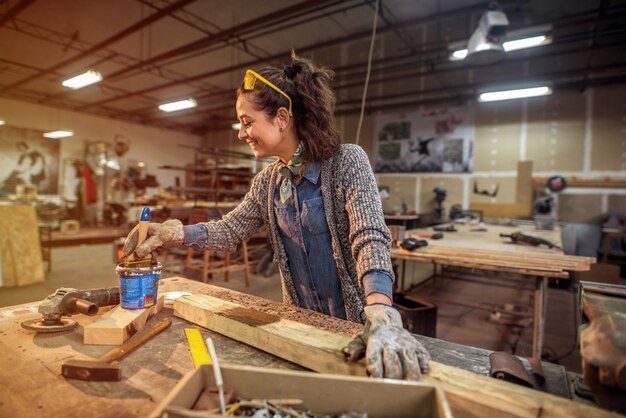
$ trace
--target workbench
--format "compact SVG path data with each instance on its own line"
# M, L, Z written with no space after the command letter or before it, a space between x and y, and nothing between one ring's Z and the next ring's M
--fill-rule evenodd
M508 234L518 231L526 231L549 241L558 247L562 247L559 229L551 230L536 230L530 226L512 226L490 225L480 228L476 225L454 225L456 232L443 232L443 239L427 239L429 245L410 252L399 248L392 249L391 257L399 260L433 264L435 268L439 265L463 267L472 270L486 270L514 274L516 278L533 281L535 293L533 315L533 357L540 358L543 345L543 339L547 306L547 287L549 278L569 280L569 271L587 271L596 260L590 257L565 256L562 250L545 246L533 246L510 242L511 238L503 238L499 234ZM412 229L406 232L407 237L434 233L433 228ZM404 273L400 281L400 291L404 290ZM497 276L496 281L507 280L501 276ZM511 279L509 283L514 284L516 279ZM443 229L450 225L442 225Z
M20 322L37 317L38 301L27 304L0 309L0 416L13 417L32 417L36 416L57 417L75 416L90 417L124 417L147 416L157 404L193 366L183 329L187 327L198 327L173 315L172 310L166 307L150 322L168 317L174 321L169 328L145 343L121 360L123 379L119 382L89 382L64 379L61 375L61 364L68 359L94 359L109 351L113 346L83 345L83 327L63 333L36 334L20 327ZM255 309L279 312L284 317L346 334L361 326L313 312L179 277L161 279L159 292L180 290L209 295L234 301L253 301ZM490 351L451 343L427 337L416 336L431 353L433 360L482 374L488 374ZM218 355L223 362L284 369L302 370L302 367L202 328L202 334L213 338ZM546 379L545 391L566 398L571 397L566 374L562 366L543 362ZM71 317L84 326L96 319L78 314Z

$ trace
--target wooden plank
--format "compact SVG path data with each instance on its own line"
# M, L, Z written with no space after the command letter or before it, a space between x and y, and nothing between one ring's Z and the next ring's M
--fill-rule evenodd
M532 206L529 204L518 204L520 203L508 204L485 203L477 202L470 202L470 209L475 210L482 210L485 218L511 218L515 219L524 218L530 218L532 215Z
M164 302L163 295L158 297L156 304L149 308L143 309L124 309L119 305L109 311L95 321L84 327L84 344L105 345L119 345L143 328L146 322L162 309Z
M2 281L1 286L24 286L44 281L45 276L43 266L36 211L35 207L30 205L8 205L0 207L0 255L2 274Z
M561 269L528 266L523 263L508 263L491 260L482 260L474 258L465 258L453 255L441 256L443 255L436 255L415 251L411 252L403 250L394 250L391 251L391 257L397 259L401 259L426 263L433 263L484 270L508 272L531 276L537 276L559 278L568 278L569 274Z
M517 166L517 174L516 203L531 206L533 201L533 194L532 175L533 161L518 161Z
M178 298L174 304L174 314L194 323L298 364L318 372L365 376L365 369L363 361L350 365L346 364L341 353L341 349L351 338L341 335L269 314L244 306L205 295L195 295ZM423 378L425 382L440 384L445 391L455 417L482 417L486 416L543 418L560 417L589 418L620 417L620 415L506 382L431 361L431 372Z
M543 257L539 254L517 254L509 252L505 252L487 251L464 249L456 247L429 246L418 249L413 253L422 253L432 255L445 257L450 256L464 258L470 260L477 260L486 261L491 260L523 265L529 267L583 271L589 270L591 262L596 259L588 257L566 256L552 256Z

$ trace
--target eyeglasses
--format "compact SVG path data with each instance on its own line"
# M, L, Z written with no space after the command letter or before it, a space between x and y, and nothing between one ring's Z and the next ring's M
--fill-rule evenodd
M292 111L292 101L290 97L284 92L276 86L260 75L252 70L247 70L243 82L243 86L244 90L254 91L259 92L266 85L285 97L286 97L289 103L289 107L288 111L290 116L293 116ZM265 85L257 85L257 81L259 81Z

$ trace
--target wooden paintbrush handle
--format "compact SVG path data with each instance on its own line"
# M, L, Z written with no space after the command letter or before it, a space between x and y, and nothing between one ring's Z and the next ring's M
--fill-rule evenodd
M172 322L171 319L167 318L153 325L143 332L140 332L134 335L120 346L115 348L99 358L98 360L109 363L122 357L156 335L170 326Z

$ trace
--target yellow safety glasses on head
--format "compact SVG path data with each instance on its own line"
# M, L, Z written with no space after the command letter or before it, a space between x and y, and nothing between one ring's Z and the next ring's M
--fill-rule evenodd
M288 111L290 116L293 116L292 111L292 101L290 97L284 92L276 86L260 75L252 70L247 70L243 82L243 86L244 90L254 91L259 92L266 85L285 97L286 97L289 103L289 107ZM259 81L264 84L260 85L259 86L258 80Z

